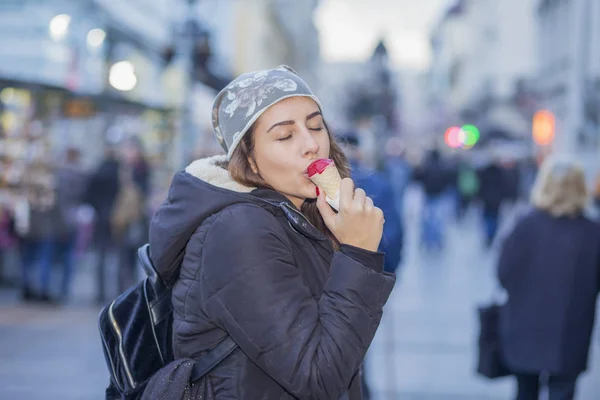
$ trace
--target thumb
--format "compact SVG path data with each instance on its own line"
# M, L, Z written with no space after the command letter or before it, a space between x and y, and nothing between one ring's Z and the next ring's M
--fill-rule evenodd
M323 190L319 190L319 193L317 199L317 206L320 213L327 227L333 232L333 230L335 223L336 214L331 207L326 201L326 196Z

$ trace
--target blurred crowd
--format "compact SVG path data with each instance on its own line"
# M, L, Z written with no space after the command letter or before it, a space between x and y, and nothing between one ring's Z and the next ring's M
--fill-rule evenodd
M22 298L26 301L58 302L68 300L77 260L89 249L93 249L96 266L96 301L102 305L115 287L121 292L137 280L136 249L147 240L148 223L152 213L150 166L146 159L141 141L134 136L106 148L104 158L94 170L86 171L82 166L82 155L77 148L68 148L56 163L30 163L18 187L2 192L0 208L0 280L7 284L6 263L14 259L3 254L11 251L18 254ZM386 269L393 273L401 263L406 215L415 216L416 210L406 210L404 199L408 186L420 186L423 200L420 212L416 217L420 219L420 248L427 253L441 253L445 250L447 225L451 222L460 222L469 216L478 216L484 245L490 247L501 240L499 232L503 219L508 219L529 203L529 195L536 177L540 160L531 159L519 160L491 152L475 158L468 151L458 155L432 149L419 158L411 157L400 139L393 137L387 140L383 154L365 144L360 132L349 130L339 134L337 138L350 161L354 179L386 214L386 222L382 250L387 253ZM52 269L62 269L62 283L58 286L52 286ZM596 207L600 207L600 179L589 190L594 195ZM118 260L117 277L113 279L106 266L116 256Z
M107 280L112 278L106 273L107 256L113 254L118 257L118 276L115 285L121 292L136 281L136 253L139 246L147 241L147 225L150 212L148 200L151 171L145 157L141 141L136 136L106 148L104 158L95 170L87 171L82 167L82 154L77 148L68 148L59 160L52 162L31 162L22 174L23 178L16 185L10 185L2 191L0 206L0 278L7 285L7 260L16 260L4 254L12 250L20 264L21 278L20 283L22 300L55 303L67 301L71 292L71 287L78 260L89 246L93 245L97 256L96 277L97 285L96 300L100 305L107 300ZM60 285L52 285L52 271L61 266L62 278Z
M498 234L502 216L510 216L517 206L527 202L538 168L538 163L532 159L519 160L490 152L482 160L466 155L455 157L443 157L439 151L434 149L427 155L422 163L414 168L412 176L415 182L421 186L425 198L421 219L421 245L427 251L441 251L444 247L445 229L451 217L461 222L469 212L479 213L484 241L487 247L492 246ZM444 213L449 206L453 209L453 213Z

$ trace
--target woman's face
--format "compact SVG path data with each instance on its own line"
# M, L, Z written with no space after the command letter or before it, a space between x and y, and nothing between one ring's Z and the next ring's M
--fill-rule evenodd
M255 124L253 133L254 149L250 162L255 173L258 173L267 184L284 195L299 209L307 198L316 198L315 185L308 179L307 168L314 160L329 157L330 145L330 140L319 108L313 100L307 97L292 97L281 101L270 107L259 117Z

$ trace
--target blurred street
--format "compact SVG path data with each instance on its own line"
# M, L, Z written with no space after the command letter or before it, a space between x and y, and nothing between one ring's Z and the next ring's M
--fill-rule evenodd
M179 254L196 226L175 230L180 222L201 222L172 206L189 202L177 200L177 173L183 169L223 193L254 190L259 198L270 189L287 197L313 226L341 241L377 231L361 223L343 235L327 223L309 204L321 187L308 164L320 159L332 159L343 177L347 172L385 217L383 235L366 248L386 253L384 271L397 271L397 281L364 364L371 400L514 400L518 379L519 399L574 398L578 400L600 400L600 321L597 317L590 344L600 270L600 0L157 0L0 0L0 399L104 399L109 377L96 324L101 307L144 276L136 264L138 248L146 243L159 250L162 238L171 239L162 250ZM509 367L515 376L491 381L475 373L478 354L498 368ZM341 349L332 355L358 360L365 348L331 340ZM220 193L191 195L190 210L214 203ZM255 304L256 293L233 289L233 305ZM506 301L504 309L490 307L481 329L477 309L493 300ZM359 285L365 293L389 292L391 277L380 276L388 285ZM312 293L327 293L325 274L320 272L314 288L303 278ZM310 273L295 251L316 250L302 245L293 249L297 270ZM202 340L207 330L198 325L185 340ZM261 295L268 286L239 280ZM289 300L263 303L286 306L281 315L290 316ZM255 257L225 248L223 254L243 254L243 264ZM136 332L133 342L138 349L148 347ZM277 126L275 140L260 141ZM314 108L303 115L295 102ZM575 381L589 358L589 371ZM268 255L262 243L250 249ZM257 336L272 344L262 329ZM153 254L154 263L169 259ZM363 324L362 313L351 327ZM336 364L327 360L322 372Z
M476 215L472 213L460 224L450 225L447 252L436 256L420 254L416 244L419 201L418 193L410 191L407 197L407 209L413 210L407 217L407 259L389 304L383 321L367 359L367 374L373 399L432 400L510 400L514 384L510 378L491 383L474 375L477 329L476 306L490 298L493 290L492 275L492 257L482 250ZM0 399L5 400L59 400L101 399L108 379L96 326L96 318L100 308L90 305L94 288L92 262L87 261L76 274L74 298L67 307L21 305L16 290L0 290L0 336ZM596 331L590 370L582 379L578 400L596 400L600 395L600 335Z
M406 261L384 315L382 323L367 358L366 368L374 399L431 400L506 400L514 398L513 378L507 378L492 382L474 374L477 354L477 336L479 328L476 311L477 305L489 302L494 290L494 260L491 254L482 249L482 239L476 215L472 213L459 225L449 225L447 252L436 256L421 254L417 248L417 218L419 207L418 194L408 192L407 197L407 209L415 211L407 216L408 235L406 244L409 248ZM591 368L581 381L577 400L594 400L600 398L600 331L597 326L594 338L594 347L590 361Z

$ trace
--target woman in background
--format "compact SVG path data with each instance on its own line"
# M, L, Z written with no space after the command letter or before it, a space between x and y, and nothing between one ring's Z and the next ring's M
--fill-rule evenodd
M501 322L502 351L507 366L515 375L518 386L517 400L537 400L541 384L548 384L550 400L565 400L574 398L578 376L587 369L589 348L594 322L596 301L600 287L600 226L586 217L584 213L588 198L583 171L568 160L559 160L550 158L544 163L533 189L531 199L534 209L519 222L503 244L498 269L499 280L508 293L508 300L502 311ZM546 382L539 382L542 375L548 378Z

